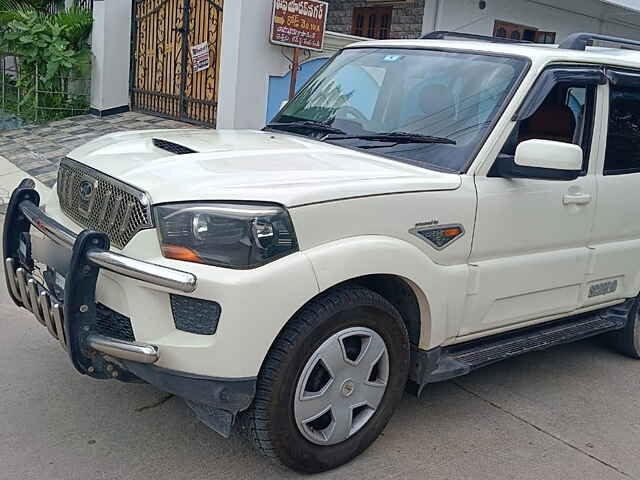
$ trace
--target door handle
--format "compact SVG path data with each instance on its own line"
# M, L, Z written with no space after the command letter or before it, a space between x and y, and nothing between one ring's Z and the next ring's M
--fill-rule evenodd
M593 197L589 194L565 194L563 197L563 205L586 205L590 203Z

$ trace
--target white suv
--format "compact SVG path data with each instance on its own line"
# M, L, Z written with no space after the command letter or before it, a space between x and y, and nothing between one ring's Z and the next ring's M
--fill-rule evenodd
M429 383L449 379L498 360L605 332L622 352L639 358L640 222L636 216L640 198L640 52L613 48L585 48L592 38L634 44L638 42L585 34L574 35L557 48L438 32L419 40L365 42L347 47L322 69L263 131L163 130L110 134L75 150L61 164L56 194L40 209L38 194L26 180L14 192L5 220L4 253L8 287L14 301L29 310L62 343L77 371L95 378L145 381L185 399L201 420L226 437L235 425L266 454L301 472L320 472L348 461L369 446L385 427L407 386L417 394Z

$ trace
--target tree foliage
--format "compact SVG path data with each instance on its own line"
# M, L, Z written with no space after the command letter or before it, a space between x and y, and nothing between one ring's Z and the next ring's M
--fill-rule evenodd
M38 120L49 120L52 115L57 116L56 112L64 112L66 105L71 112L80 100L79 95L73 95L74 81L89 76L91 55L87 41L92 27L92 13L85 9L74 7L49 14L47 2L37 0L0 0L0 53L18 57L19 73L14 80L15 86L20 92L20 104L21 112L27 112L31 106L35 109L34 116L38 117L37 110L51 113L43 116Z

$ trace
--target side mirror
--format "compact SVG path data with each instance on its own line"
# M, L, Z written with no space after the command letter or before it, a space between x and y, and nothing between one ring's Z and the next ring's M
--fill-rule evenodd
M515 156L501 155L496 161L497 172L500 177L509 178L522 178L571 181L578 178L582 170L584 154L580 146L563 142L533 139L522 142L517 146Z

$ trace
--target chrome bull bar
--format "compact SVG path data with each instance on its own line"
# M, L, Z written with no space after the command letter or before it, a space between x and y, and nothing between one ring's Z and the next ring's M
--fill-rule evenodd
M41 288L36 280L22 267L17 267L14 258L8 258L4 261L10 290L21 302L23 307L33 314L40 323L45 326L50 334L59 341L64 350L68 350L67 337L64 328L64 310L62 304L47 291ZM154 345L135 342L129 342L94 334L87 337L87 344L95 350L113 357L136 362L149 364L156 363L159 358L159 348Z
M24 182L13 192L5 218L3 245L6 281L9 292L15 303L31 312L68 353L76 369L95 378L109 378L113 372L106 368L110 359L121 359L139 363L152 364L158 361L160 353L156 345L125 341L101 335L94 329L96 310L95 290L99 270L104 269L126 277L172 290L188 293L195 291L197 279L193 274L135 259L110 251L109 242L105 234L86 230L77 235L44 213L39 207L39 195L30 184ZM32 276L34 262L30 255L20 251L21 238L28 233L31 227L38 229L52 242L69 253L70 263L64 301L58 299Z

